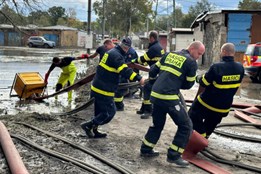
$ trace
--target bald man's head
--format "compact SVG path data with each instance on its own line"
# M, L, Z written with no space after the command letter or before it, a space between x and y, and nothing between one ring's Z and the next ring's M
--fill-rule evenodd
M222 45L221 50L221 55L224 56L234 56L235 54L235 47L233 43L226 43Z
M199 41L195 41L191 43L190 44L187 49L189 52L191 56L192 57L196 60L200 58L200 56L202 56L203 55L205 51L205 47L203 43Z

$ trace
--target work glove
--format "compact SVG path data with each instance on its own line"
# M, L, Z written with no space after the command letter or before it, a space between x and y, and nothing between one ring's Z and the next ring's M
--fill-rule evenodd
M89 54L83 54L82 53L81 58L87 58L88 59L89 58Z

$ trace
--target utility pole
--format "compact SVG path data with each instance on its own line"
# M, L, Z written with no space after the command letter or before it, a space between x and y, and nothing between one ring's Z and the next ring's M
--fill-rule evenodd
M154 19L154 31L156 27L156 22L157 12L158 4L158 0L156 2L155 16Z
M173 13L174 17L173 15L174 20L173 18L174 22L174 28L176 28L176 13L175 4L175 0L173 0Z
M105 1L107 0L103 0L103 11L102 24L102 39L104 39L105 27Z
M146 22L146 29L147 33L146 37L148 37L149 27L149 19L147 15Z
M87 17L88 19L87 26L87 34L90 35L91 33L91 0L88 0L88 8L87 15L88 13ZM88 48L87 51L88 54L90 54L90 48Z

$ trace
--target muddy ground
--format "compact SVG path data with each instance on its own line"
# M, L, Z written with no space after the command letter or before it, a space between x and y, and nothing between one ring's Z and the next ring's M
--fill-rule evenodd
M101 130L108 133L108 137L104 139L88 139L80 127L81 122L90 119L93 115L93 105L75 114L69 115L64 114L58 115L56 114L69 111L83 105L89 98L89 85L86 85L74 91L75 97L72 105L66 102L66 95L59 96L58 100L51 99L47 99L42 102L28 101L17 101L5 108L1 107L0 114L0 119L8 129L11 134L23 136L45 148L53 150L70 156L79 159L111 174L118 173L118 172L83 152L61 141L17 123L20 122L26 123L57 135L61 136L78 145L94 150L111 161L127 168L137 174L167 174L171 173L182 174L201 174L208 173L191 164L189 168L178 168L166 161L166 157L167 149L171 142L177 128L170 118L168 118L160 139L155 148L160 152L160 156L155 158L149 159L143 158L139 156L139 150L142 139L148 128L152 123L152 119L141 119L136 113L141 104L141 101L136 93L136 98L124 98L125 110L117 112L113 120L108 124L101 127ZM60 174L91 173L78 166L39 151L15 138L13 138L14 143L17 148L28 171L33 174ZM214 134L209 139L209 148L218 154L228 159L236 159L243 163L261 168L261 148L260 143L248 142L229 138ZM242 127L240 128L230 127L228 128L222 128L229 132L232 132L237 134L261 138L260 129ZM240 174L248 174L259 173L219 163L214 162L199 154L199 156L225 169L231 173ZM249 104L261 104L259 99L251 99L243 97L244 89L240 89L239 93L235 96L234 103ZM10 174L7 163L2 153L0 153L0 174ZM197 83L191 90L181 91L186 99L194 99L197 88ZM232 110L227 118L223 119L222 123L243 123L234 117L234 113ZM247 87L256 88L260 85L250 85L249 79L245 78L242 88ZM6 105L7 102L13 102L7 98L0 100L0 105ZM87 75L94 70L94 67L88 69ZM2 93L2 97L6 94Z

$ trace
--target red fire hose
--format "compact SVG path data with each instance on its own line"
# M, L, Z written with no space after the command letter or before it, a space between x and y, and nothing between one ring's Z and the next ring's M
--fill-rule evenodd
M12 174L29 174L29 173L24 165L18 152L10 136L8 131L3 123L0 120L0 143L6 158L10 169Z

